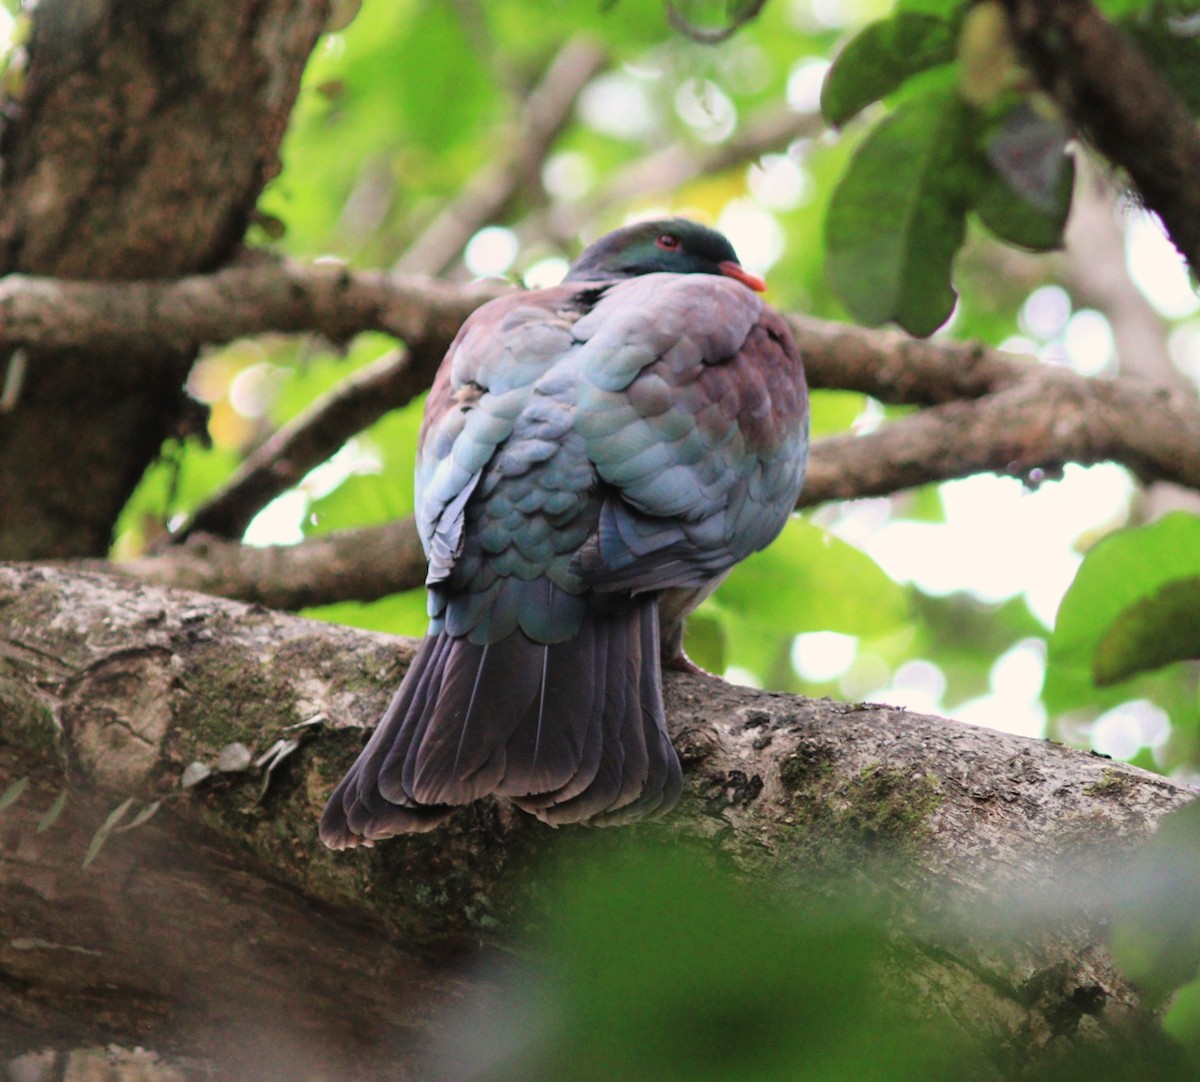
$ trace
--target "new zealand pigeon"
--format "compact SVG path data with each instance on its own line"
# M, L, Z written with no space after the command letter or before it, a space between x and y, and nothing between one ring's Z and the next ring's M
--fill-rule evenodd
M725 236L684 218L627 225L587 247L557 287L508 295L482 306L464 323L441 366L426 403L416 470L416 519L427 557L430 628L382 721L326 806L319 835L333 849L365 845L399 833L428 830L458 808L490 793L505 798L548 824L618 824L670 809L683 788L680 764L666 731L659 662L690 668L682 650L682 620L739 561L776 538L798 498L807 459L808 399L801 361L786 323L758 297L764 282L743 269Z

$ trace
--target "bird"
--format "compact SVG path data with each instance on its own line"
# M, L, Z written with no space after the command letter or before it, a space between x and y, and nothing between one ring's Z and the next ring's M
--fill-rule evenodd
M330 797L319 825L320 839L333 850L371 845L390 836L433 829L458 808L493 794L548 824L616 825L667 812L682 794L682 765L667 733L661 666L699 672L683 652L683 620L740 561L774 540L796 505L807 462L809 404L802 362L786 321L761 298L765 282L742 267L728 238L712 228L678 217L635 222L602 237L583 250L558 286L501 295L470 314L447 351L426 400L415 470L415 518L426 555L429 628L393 699L360 755Z

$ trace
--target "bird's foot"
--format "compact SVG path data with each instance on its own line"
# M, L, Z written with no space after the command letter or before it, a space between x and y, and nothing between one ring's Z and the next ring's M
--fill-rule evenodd
M662 662L663 668L694 675L711 676L716 675L695 664L681 649L679 652L669 657L663 657Z

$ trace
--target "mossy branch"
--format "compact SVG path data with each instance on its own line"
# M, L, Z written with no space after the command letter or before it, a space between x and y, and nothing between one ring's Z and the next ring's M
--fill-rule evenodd
M371 851L335 854L320 848L315 829L319 810L391 693L411 655L411 643L199 595L149 588L111 575L0 564L0 703L17 706L0 729L0 778L32 781L4 815L0 893L27 901L0 910L0 1011L27 1032L52 1032L64 995L85 996L102 955L109 998L101 1039L130 1035L162 1051L236 1013L242 1026L270 1011L321 1019L310 1037L332 1067L397 1045L406 1026L433 1026L464 981L435 967L470 946L505 943L520 926L534 883L526 869L565 845L605 848L642 836L714 849L745 875L820 875L833 867L862 872L868 854L888 854L886 877L915 905L962 911L1060 875L1086 836L1111 857L1126 851L1193 794L1168 780L1078 751L881 706L856 706L736 688L713 678L669 674L666 683L670 725L688 781L682 805L666 819L627 830L551 829L490 801L463 810L438 832L390 841ZM1001 956L977 943L915 963L939 969L938 987L956 987L953 1013L987 1020L1013 1054L1024 1056L1051 1030L1044 1015L1070 1005L1073 987L1102 988L1090 1009L1101 1025L1140 1009L1136 993L1114 972L1105 951L1102 915L1083 908L1049 936L1031 937ZM140 810L162 800L159 812L133 830L113 833L86 871L80 866L99 825L130 796ZM1059 976L1053 993L1033 1001L1020 995L1021 973L1050 966ZM66 784L71 798L49 829L37 828ZM185 791L182 772L195 761L210 769L206 779ZM70 946L62 950L5 951L14 940ZM209 995L225 998L215 1021Z

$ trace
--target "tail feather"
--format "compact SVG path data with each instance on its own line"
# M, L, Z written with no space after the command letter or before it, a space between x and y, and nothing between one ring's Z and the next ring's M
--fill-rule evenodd
M440 671L439 655L444 644L433 638L423 640L405 677L368 743L329 799L319 825L319 834L324 844L334 849L353 847L396 834L431 829L448 816L454 809L400 804L384 799L375 785L380 765L387 754L400 740L404 724L422 678L428 683L430 677Z
M610 621L596 621L594 625L594 639L590 673L592 680L583 748L578 769L564 786L541 794L509 795L521 808L535 814L541 810L573 799L591 788L596 781L605 762L605 707L607 700L606 676L610 646ZM619 788L619 773L614 776L613 797Z
M551 794L549 799L514 801L551 825L589 821L599 825L617 824L670 809L682 791L682 775L678 758L667 735L659 666L657 609L653 598L645 598L635 611L613 620L613 640L605 646L605 667L596 669L596 687L603 690L604 741L601 761L592 782L578 793Z
M506 773L495 791L499 795L516 798L559 791L570 784L584 769L590 734L597 634L602 621L585 620L577 636L565 643L538 645L535 653L541 657L540 667L535 656L534 667L540 670L539 690L506 745Z
M604 813L597 821L597 825L618 825L649 816L674 805L682 792L682 772L679 760L667 734L663 702L660 665L656 663L641 666L638 700L648 761L648 772L645 784L639 797L627 805L615 807ZM642 627L642 652L657 651L659 637L656 617L653 628Z
M403 789L418 803L465 804L496 790L505 773L509 745L523 717L537 701L542 678L541 648L517 632L496 643L477 645L465 639L452 639L439 698L429 704L427 718L413 749L402 761L398 753L389 762L401 761Z
M666 731L659 663L657 600L643 595L626 612L587 611L577 635L564 642L536 643L519 630L486 646L441 631L424 640L402 684L371 739L330 800L319 827L323 841L335 849L367 843L393 834L430 829L459 807L490 793L502 796L551 825L582 822L615 823L666 810L677 801L683 782L679 763Z

